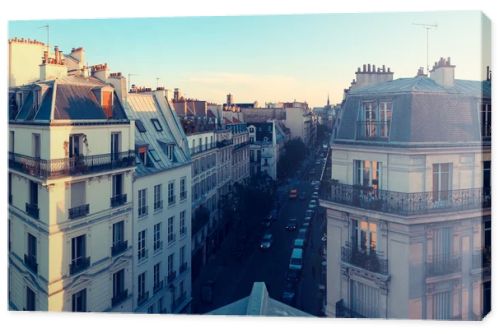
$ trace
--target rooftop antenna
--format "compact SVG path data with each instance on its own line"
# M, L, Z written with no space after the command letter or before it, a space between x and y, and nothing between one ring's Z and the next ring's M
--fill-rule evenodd
M159 86L159 79L161 78L157 77L156 78L156 90Z
M131 83L131 78L132 76L136 76L139 74L129 73L128 76L128 91L130 91Z
M47 24L38 28L40 29L44 28L46 29L47 39L47 52L49 52L50 51L49 46L49 25Z
M429 30L435 28L439 27L437 26L439 25L435 24L417 23L413 23L413 25L420 26L426 29L426 61L427 75L429 72Z

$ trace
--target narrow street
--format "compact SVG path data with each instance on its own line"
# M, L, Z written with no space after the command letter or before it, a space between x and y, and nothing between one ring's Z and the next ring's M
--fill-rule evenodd
M281 301L286 284L286 276L294 241L303 222L311 196L314 191L311 180L319 180L323 163L315 164L318 157L314 156L306 160L294 178L289 179L287 183L278 188L277 195L278 219L267 229L261 224L250 233L245 241L245 254L238 260L234 253L234 247L239 239L235 231L231 231L216 254L209 261L202 270L199 277L193 282L193 298L192 309L193 313L205 313L245 297L249 295L254 282L259 281L265 282L271 298ZM320 289L320 285L324 284L321 265L323 261L322 256L323 243L321 239L324 233L323 208L316 207L308 236L308 241L304 251L302 276L296 287L296 298L291 305L315 316L321 316L323 293ZM212 280L212 303L206 303L202 301L202 286ZM272 233L274 241L270 249L262 250L259 247L261 239L266 231ZM284 228L293 217L297 220L297 231L288 231ZM305 198L289 199L288 194L291 188L296 188L300 196Z

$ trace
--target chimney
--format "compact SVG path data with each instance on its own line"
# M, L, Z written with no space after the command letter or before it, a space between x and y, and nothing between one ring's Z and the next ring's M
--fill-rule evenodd
M440 85L446 87L450 87L454 86L454 77L455 65L451 65L451 60L449 56L447 59L441 57L437 63L436 61L430 73L430 78Z
M107 82L108 80L109 74L109 70L107 66L107 63L103 63L105 64L100 64L92 66L91 67L91 75L96 78L104 82Z
M48 51L44 51L42 62L39 66L39 73L40 73L39 77L40 81L53 80L58 78L62 78L67 76L68 69L64 64L62 57L62 50L61 52L57 46L54 49L54 58L50 58Z
M421 76L425 76L425 77L427 76L424 71L424 67L419 67L418 72L417 70L417 75L416 75L417 77Z
M390 68L386 68L384 64L381 68L377 68L375 64L363 64L363 69L358 68L357 73L355 71L356 79L351 82L351 88L356 88L380 83L393 80L393 74L390 70Z
M231 93L230 92L227 96L227 100L226 102L228 106L233 105L233 97Z
M117 72L115 73L110 73L109 77L107 82L108 82L113 86L115 91L117 95L121 102L122 101L127 100L128 95L127 86L127 81L126 77L123 76L121 72Z
M179 102L180 96L180 92L178 88L175 88L174 91L174 96L173 98L174 102Z

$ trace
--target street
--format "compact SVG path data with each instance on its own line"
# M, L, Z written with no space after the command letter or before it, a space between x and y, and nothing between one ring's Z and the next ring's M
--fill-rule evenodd
M242 241L232 230L227 236L218 252L211 258L201 271L200 275L193 283L193 300L192 307L193 313L202 314L236 301L249 295L254 282L259 281L265 282L271 298L282 301L283 294L286 284L286 276L294 241L303 222L310 199L314 190L310 180L319 180L323 163L316 164L317 155L306 160L294 177L284 184L278 187L277 193L276 206L279 210L277 220L267 228L260 224ZM297 298L290 305L316 316L320 316L324 291L320 291L320 286L324 284L323 272L321 267L323 260L321 255L323 247L322 237L325 230L323 208L316 207L308 235L308 239L304 251L302 276L295 289ZM202 286L209 281L213 282L211 303L201 302ZM265 232L271 232L273 236L273 245L268 249L262 251L259 247L261 239ZM288 232L285 228L291 218L295 218L297 223L297 230ZM239 243L244 243L244 255L237 259L234 250ZM300 197L304 198L288 199L288 193L291 188L297 188Z

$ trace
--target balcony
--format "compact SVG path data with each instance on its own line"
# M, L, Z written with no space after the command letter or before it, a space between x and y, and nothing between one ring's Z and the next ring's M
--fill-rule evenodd
M83 205L82 205L75 207L69 209L68 212L69 219L74 219L79 218L85 216L89 214L89 204L85 204Z
M168 205L171 206L175 204L176 200L176 196L174 194L172 197L171 195L168 199Z
M118 194L120 195L116 195L110 198L110 204L112 208L114 208L123 205L127 202L127 194Z
M116 256L124 252L128 247L128 241L118 241L114 243L111 248L111 254L112 256Z
M90 266L90 257L80 257L82 258L73 259L70 265L70 275L73 275L78 273L86 269Z
M68 158L46 160L9 152L9 168L39 178L46 178L88 174L92 173L103 172L114 169L131 167L135 165L135 153L133 150L114 154L108 154L81 156Z
M390 121L358 121L357 126L356 139L364 140L383 141L387 141L389 137L390 129Z
M112 307L114 307L121 303L128 298L128 291L126 288L125 290L118 292L112 297Z
M445 275L460 272L462 269L462 256L456 256L445 254L438 254L433 256L431 261L426 263L426 274L428 277Z
M435 192L422 192L408 193L375 189L371 187L365 187L357 185L351 185L339 183L333 180L321 181L320 197L323 200L369 210L406 216L476 209L491 208L491 189L475 188Z
M153 293L155 293L159 291L163 288L163 280L160 281L155 283L153 289Z
M159 201L154 202L154 210L157 211L161 210L163 207L163 200L159 200Z
M373 251L369 252L360 250L358 248L354 248L349 245L347 245L341 248L341 261L360 268L367 270L371 272L380 274L385 275L389 275L388 268L388 259L382 259L380 255Z
M37 204L34 204L26 203L26 208L25 206L26 212L27 214L32 217L36 219L39 219L39 209Z
M179 268L179 272L182 273L186 271L188 267L188 266L187 262L184 262Z
M138 295L137 300L137 306L140 306L144 304L149 298L149 291L147 291L140 295Z
M36 257L32 255L29 255L25 254L24 257L24 263L29 270L35 274L39 273L38 272L38 265L36 261Z
M173 272L169 272L167 278L167 283L172 283L175 279L177 275L176 271L171 271Z
M138 208L138 216L139 218L147 216L148 212L148 206L143 206Z

